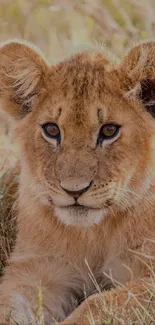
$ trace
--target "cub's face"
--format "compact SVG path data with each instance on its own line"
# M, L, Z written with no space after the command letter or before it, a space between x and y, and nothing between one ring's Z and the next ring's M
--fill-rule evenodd
M126 85L122 80L122 71L118 69L106 71L107 62L101 55L89 54L79 54L53 68L44 68L40 85L35 84L36 89L32 92L32 83L27 82L28 78L23 77L23 83L27 81L26 90L19 78L15 85L14 90L18 90L16 97L11 96L15 114L17 114L17 108L25 110L26 115L17 123L16 132L21 148L21 160L23 180L31 193L45 205L54 210L57 217L63 224L87 227L97 224L105 217L109 217L119 211L121 212L132 208L142 200L151 185L152 176L151 171L152 166L151 147L152 137L154 133L154 121L151 115L146 111L142 102L138 98L130 99L125 90ZM25 101L22 107L19 100L23 95ZM8 89L4 95L5 103L8 95ZM22 91L27 91L25 98ZM39 77L36 73L35 78ZM25 76L27 70L24 70Z
M118 86L119 80L113 73L103 77L103 72L96 62L89 62L89 57L81 62L81 57L76 57L59 65L51 75L46 95L41 101L37 103L33 113L29 114L18 129L22 134L24 160L32 175L31 179L35 184L35 194L45 204L54 206L56 216L64 223L68 225L77 225L87 227L100 222L104 217L118 210L122 211L135 205L138 199L143 196L148 186L148 165L147 158L149 154L149 145L150 137L149 132L152 119L138 103L129 102L121 93Z

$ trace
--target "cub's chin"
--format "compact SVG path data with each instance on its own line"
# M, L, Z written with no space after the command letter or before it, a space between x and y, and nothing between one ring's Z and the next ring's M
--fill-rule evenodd
M55 207L55 213L57 217L63 224L75 226L84 227L86 228L99 223L107 213L107 209L101 210L103 209L94 209L81 206L70 206L68 207Z

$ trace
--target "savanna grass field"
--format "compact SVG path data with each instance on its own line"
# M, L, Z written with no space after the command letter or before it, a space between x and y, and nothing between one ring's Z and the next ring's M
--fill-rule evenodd
M119 61L131 46L137 42L155 37L155 0L67 0L58 0L54 1L50 0L0 0L0 41L3 42L9 39L23 39L29 41L39 47L49 61L53 64L63 59L80 48L92 46L105 46L115 57ZM18 148L11 137L12 131L7 120L0 114L0 177L1 181L0 192L0 274L3 274L4 267L13 245L16 235L16 220L14 216L10 214L10 203L13 196L7 194L8 186L4 180L6 174L10 168L14 167L18 158ZM145 308L140 304L135 295L133 300L137 300L137 309L133 308L129 313L128 318L124 311L118 310L117 305L111 309L110 306L106 306L103 300L103 307L105 311L105 318L102 324L109 325L151 325L155 324L155 311L152 306L151 302L155 295L155 291L154 287L155 281L153 272L152 277L152 286L146 283L146 289L148 293L148 304ZM37 325L43 325L43 320L41 317ZM9 186L16 186L16 184L9 184ZM40 299L40 308L41 306L41 297ZM95 325L95 323L91 322L89 323Z

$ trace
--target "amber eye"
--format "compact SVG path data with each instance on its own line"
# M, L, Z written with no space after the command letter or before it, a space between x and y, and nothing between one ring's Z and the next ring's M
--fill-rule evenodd
M58 140L56 141L60 142L61 138L60 130L58 126L54 123L47 123L43 125L42 124L42 128L44 132L45 136L46 136L53 139Z
M100 143L104 140L112 139L113 138L118 134L120 127L119 125L113 124L107 124L103 126L102 126L99 133L98 140L97 142Z

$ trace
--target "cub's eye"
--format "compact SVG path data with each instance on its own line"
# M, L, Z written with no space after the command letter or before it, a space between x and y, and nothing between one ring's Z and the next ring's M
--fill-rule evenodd
M118 134L120 127L119 125L113 124L107 124L103 126L102 126L99 133L98 139L97 143L98 142L99 145L103 140L108 140L113 138L116 137L117 133Z
M45 135L46 136L53 139L57 140L59 143L60 141L61 136L59 127L54 123L47 123L43 125L42 124L42 128Z
M116 125L110 124L106 124L108 125L105 125L101 128L100 133L104 138L109 138L114 137L117 133L119 129L120 128Z

